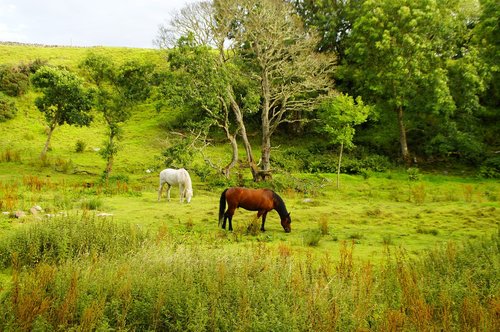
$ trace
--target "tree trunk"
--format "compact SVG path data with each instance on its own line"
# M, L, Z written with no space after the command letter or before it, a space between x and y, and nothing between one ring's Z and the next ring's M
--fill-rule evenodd
M258 181L258 170L253 155L252 148L247 136L246 127L243 119L243 115L239 106L234 98L232 89L229 85L227 88L231 104L231 107L234 113L239 126L240 132L244 145L248 163L252 174L253 181Z
M109 138L107 155L106 156L107 164L106 162L105 175L106 183L108 179L113 167L114 158L115 150L114 144L114 140L115 134L114 136L113 131L111 131Z
M401 106L397 109L398 122L400 138L400 142L402 157L406 165L407 166L411 166L411 160L408 148L406 135L406 131L403 118L403 110Z
M262 127L263 131L261 151L262 164L261 169L259 173L259 178L263 180L270 180L272 177L270 164L271 146L271 142L269 130L263 123Z
M266 179L271 176L270 171L271 167L270 163L271 147L271 131L269 115L270 109L270 89L267 74L264 69L262 76L262 92L263 100L261 120L262 132L261 156L262 160L261 170L262 178Z
M40 159L45 159L48 149L50 145L51 137L56 127L53 123L49 127L49 131L47 135L47 139L43 149L40 156Z
M230 134L228 128L225 128L226 134L226 136L230 142L232 149L232 159L230 163L228 165L224 167L223 171L223 175L227 178L229 179L231 169L237 164L238 160L238 147L237 143L236 138L235 136Z
M337 173L337 189L341 188L340 187L340 179L341 163L343 152L343 147L344 145L342 141L340 148L339 157Z

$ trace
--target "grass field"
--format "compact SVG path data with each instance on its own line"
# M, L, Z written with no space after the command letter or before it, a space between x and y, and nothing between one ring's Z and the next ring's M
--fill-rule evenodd
M500 185L498 181L479 179L473 176L424 173L412 179L404 169L358 176L342 174L340 190L336 188L336 174L276 173L274 182L262 186L276 187L292 216L292 233L283 232L276 212L269 213L265 233L251 231L256 213L239 209L233 218L234 232L222 231L218 225L218 201L225 184L202 179L192 172L194 195L191 205L178 202L178 188L172 188L172 201L157 201L159 163L157 158L178 136L164 130L158 118L167 121L176 115L171 112L158 116L151 105L141 106L125 126L121 149L116 158L112 181L106 185L100 181L105 164L97 152L105 136L105 127L99 118L88 128L59 127L54 133L48 160L41 162L38 157L45 141L45 130L41 115L34 106L31 93L16 101L19 112L15 119L0 124L0 186L0 217L0 331L106 330L236 331L491 331L500 329ZM0 59L5 62L16 60L26 61L38 57L73 67L86 49L72 48L36 48L0 45ZM228 158L229 146L217 143L205 152L216 160ZM151 55L151 50L103 49L121 58L131 51ZM75 152L78 140L85 143L84 152ZM250 184L247 172L243 170L243 182ZM15 211L25 211L23 218L14 217ZM44 211L30 212L33 206L40 206ZM195 155L196 162L201 164L201 156Z

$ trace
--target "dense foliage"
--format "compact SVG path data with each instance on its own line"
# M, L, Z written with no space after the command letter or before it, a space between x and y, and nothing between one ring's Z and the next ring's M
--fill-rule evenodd
M498 45L486 42L498 27L493 27L489 19L498 5L486 0L480 4L475 1L380 1L299 1L295 2L307 25L318 28L325 33L319 48L335 50L341 57L341 65L336 76L340 83L339 88L346 93L363 96L364 100L374 104L381 114L378 122L368 128L370 134L363 135L363 144L383 152L394 154L389 147L398 139L401 146L401 156L407 160L411 155L428 160L435 159L447 159L451 156L476 164L488 155L480 128L488 125L489 121L482 115L485 104L480 102L486 91L497 84L489 76L498 69L487 65L491 52L498 52ZM487 33L482 25L489 26ZM335 27L329 28L333 21ZM499 144L496 140L494 148Z

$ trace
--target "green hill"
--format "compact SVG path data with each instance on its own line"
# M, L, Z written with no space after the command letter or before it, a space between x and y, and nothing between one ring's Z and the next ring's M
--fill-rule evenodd
M166 132L159 127L159 119L171 116L167 110L164 115L159 115L152 104L145 104L134 108L132 119L124 125L124 137L120 144L121 148L116 161L116 173L127 171L132 174L144 171L155 164L155 155L159 155L167 140ZM145 59L153 62L160 67L166 65L163 52L157 50L114 48L47 47L23 45L10 45L0 44L0 61L4 64L15 65L39 60L50 65L65 66L73 70L77 70L78 65L90 51L109 56L116 62L123 62L128 59ZM92 173L100 173L104 167L104 162L97 152L106 137L106 128L101 118L96 113L96 119L90 127L79 128L66 125L57 128L54 133L49 154L51 161L60 160L73 163L76 171ZM25 163L35 163L37 158L40 153L46 138L45 126L43 116L34 106L35 93L31 91L24 95L14 99L18 112L15 118L0 124L0 132L5 133L0 143L0 151L9 151L17 156ZM80 140L85 146L85 151L81 153L76 153L76 145Z

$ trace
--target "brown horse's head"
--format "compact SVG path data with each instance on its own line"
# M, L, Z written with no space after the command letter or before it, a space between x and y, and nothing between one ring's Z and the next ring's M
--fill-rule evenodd
M291 231L291 220L290 213L288 213L285 217L281 219L281 224L286 233L290 233Z

